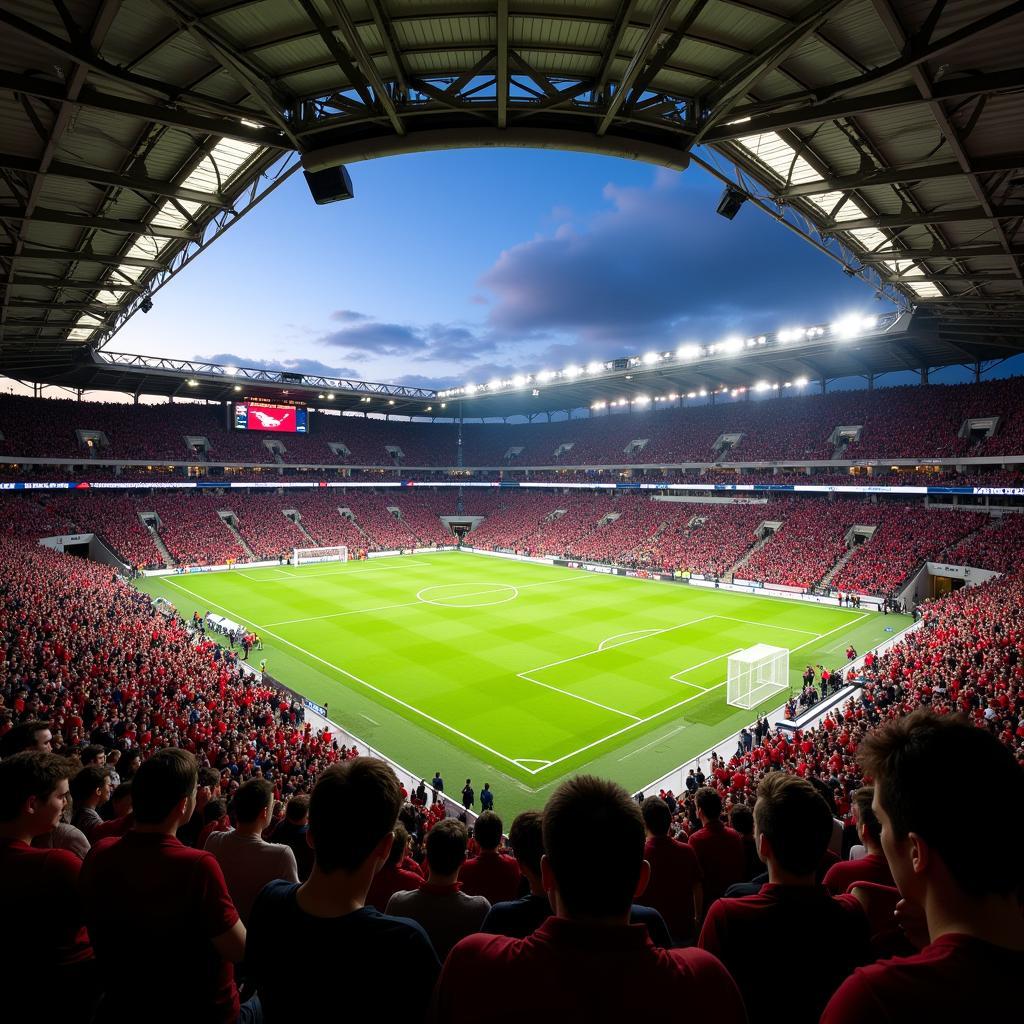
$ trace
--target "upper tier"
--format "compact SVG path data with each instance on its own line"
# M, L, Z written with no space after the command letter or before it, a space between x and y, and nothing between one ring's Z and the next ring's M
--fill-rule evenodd
M615 413L555 422L513 425L472 423L463 425L462 464L468 467L522 467L704 464L916 458L941 459L1024 455L1024 378L1015 378L968 385L903 387L778 398L725 401L718 404ZM229 429L224 407L189 404L138 405L82 402L0 395L0 457L121 460L295 465L438 467L458 465L458 428L452 423L394 421L313 413L309 436L241 432ZM81 432L102 435L92 456ZM185 438L206 439L203 454L190 447ZM276 457L263 440L279 444Z

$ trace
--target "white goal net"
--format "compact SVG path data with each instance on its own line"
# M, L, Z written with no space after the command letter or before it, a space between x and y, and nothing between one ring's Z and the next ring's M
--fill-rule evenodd
M747 709L753 708L772 696L789 688L789 650L764 644L759 644L728 657L727 703L732 706Z
M331 547L299 548L293 548L292 564L297 565L322 562L336 561L347 562L349 555L347 546L335 546Z

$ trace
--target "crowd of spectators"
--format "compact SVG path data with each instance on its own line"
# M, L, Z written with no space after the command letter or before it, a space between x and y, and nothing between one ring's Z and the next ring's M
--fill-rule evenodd
M607 411L598 415L533 424L469 423L462 428L462 464L486 468L776 461L786 459L867 459L1017 455L1024 445L1024 413L1018 400L1019 378L974 384L915 386L784 397L722 396L659 408ZM402 421L371 413L363 417L311 412L308 435L267 434L230 429L224 407L192 403L141 405L80 402L1 395L0 400L0 456L137 459L141 460L335 466L432 467L456 465L459 430L452 422ZM963 428L971 419L996 422L992 437ZM99 446L82 446L80 431L101 433ZM839 427L858 430L856 439L846 444L834 434ZM186 438L206 438L206 447L186 442ZM263 442L275 440L276 457ZM41 422L60 426L40 431Z
M313 1015L341 980L348 1012L364 1016L380 1006L382 983L402 971L404 1019L477 1020L483 1001L501 999L494 1019L620 1019L638 1006L661 1016L680 1007L723 1021L821 1020L831 1024L919 1015L1003 1019L1013 1012L1012 972L1024 964L1024 932L1019 909L1024 748L1024 577L1019 572L923 606L921 626L859 670L860 689L815 727L786 735L759 723L732 759L715 758L684 793L648 797L641 806L616 784L582 776L560 785L542 811L512 822L513 861L503 849L501 820L481 814L474 833L421 796L404 793L387 765L354 755L305 722L302 708L174 614L164 614L104 566L36 546L32 521L9 516L0 533L0 850L8 902L22 956L4 958L33 989L45 983L47 1019L136 1019L144 1006L147 1020L282 1021ZM802 943L823 951L821 969L792 973ZM388 866L388 884L366 905L379 869ZM971 808L971 828L955 827L950 815ZM40 892L53 910L38 913Z

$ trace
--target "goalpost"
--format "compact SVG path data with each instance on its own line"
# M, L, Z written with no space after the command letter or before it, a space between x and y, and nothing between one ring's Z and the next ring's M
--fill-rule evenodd
M752 647L728 656L727 703L732 706L747 709L755 707L773 695L789 689L789 650L761 643Z
M292 563L294 565L323 562L336 561L346 562L350 559L347 546L338 546L307 548L293 548Z

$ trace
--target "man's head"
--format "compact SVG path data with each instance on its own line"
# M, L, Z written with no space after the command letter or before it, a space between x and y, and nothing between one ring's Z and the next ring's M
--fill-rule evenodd
M535 879L539 881L541 859L544 853L543 832L543 815L535 810L519 813L513 822L509 834L510 844L521 869L531 881Z
M656 837L667 836L671 823L671 813L667 802L661 798L656 796L646 797L641 806L641 812L647 832Z
M857 757L865 772L874 779L873 808L881 825L881 846L903 897L921 904L930 887L941 893L958 890L969 899L1011 895L1019 890L1022 878L1020 852L1024 844L1024 770L1016 762L1010 750L984 729L976 728L960 715L939 716L923 708L905 717L888 721L871 732L862 742ZM970 764L970 773L950 772L950 765ZM967 809L971 817L967 827L955 819Z
M136 824L144 826L165 826L174 831L190 818L195 808L198 773L195 757L189 752L175 748L167 748L156 752L142 763L132 782L132 800Z
M404 858L410 837L409 833L403 824L397 824L393 831L393 838L391 848L387 860L387 866L396 866L400 864Z
M290 798L287 802L285 812L286 820L295 825L301 825L305 824L308 816L310 799L307 794L302 794Z
M52 732L49 723L39 720L32 720L16 725L5 734L0 740L0 757L6 758L23 751L51 752L52 746Z
M730 809L729 816L730 826L736 831L745 836L753 836L754 830L754 822L753 813L748 805L744 804L736 804Z
M852 793L851 797L857 825L857 833L863 845L872 853L881 853L881 825L872 807L874 795L874 787L861 787Z
M832 818L826 802L806 780L780 772L772 772L761 781L754 809L755 839L758 855L769 868L770 879L774 880L773 874L784 872L792 876L813 877L832 836Z
M259 825L262 830L269 821L273 805L273 787L266 779L251 779L240 785L233 798L233 808L236 820L239 825Z
M700 787L695 794L695 802L699 817L704 824L719 821L722 811L722 801L718 792L710 787Z
M83 766L96 765L101 765L105 764L106 758L106 750L101 744L89 744L82 748L79 754L79 757Z
M114 816L119 817L129 813L132 809L132 794L130 782L121 782L113 791L111 795L111 800Z
M111 792L110 770L105 766L91 764L83 767L75 774L70 783L70 792L75 808L90 807L98 807L109 799Z
M221 778L219 772L209 767L203 767L198 770L197 791L197 805L200 809L204 808L208 801L220 795L220 784Z
M371 861L375 872L386 859L393 840L393 831L403 802L400 785L394 771L383 761L367 757L359 757L328 767L317 780L309 803L309 829L318 871L328 874L338 871L353 875Z
M465 859L468 840L468 830L465 824L455 819L448 818L438 822L427 835L426 844L426 855L431 877L449 877L456 876Z
M543 818L543 840L546 853L542 861L543 883L558 913L571 918L594 919L623 918L627 915L634 896L643 890L649 878L649 867L644 859L645 830L639 807L626 790L614 783L591 776L578 776L562 783L554 792L546 805Z
M501 818L492 811L484 811L478 818L474 826L474 836L481 849L488 851L495 850L500 844L502 836L503 826Z
M36 751L23 751L0 761L0 824L7 833L14 828L18 835L34 837L51 831L59 822L69 791L68 779L75 770L75 763L51 753Z

